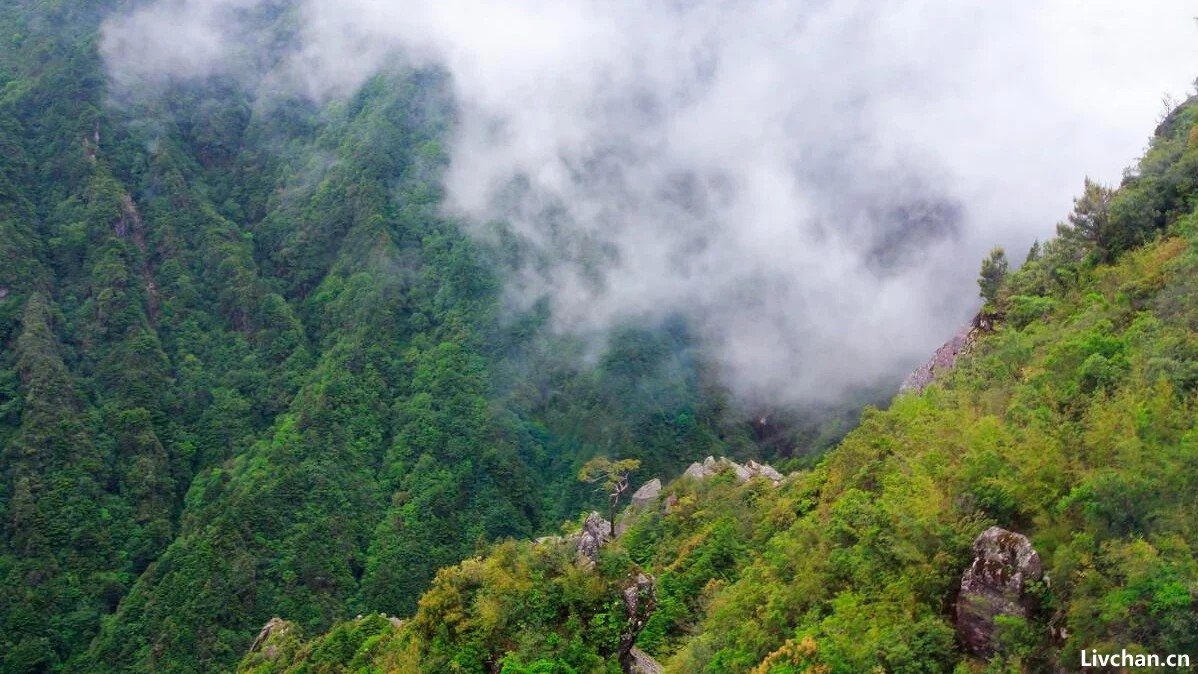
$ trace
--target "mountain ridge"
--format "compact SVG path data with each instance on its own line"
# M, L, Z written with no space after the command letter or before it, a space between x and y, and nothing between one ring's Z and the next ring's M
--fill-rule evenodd
M397 625L367 616L306 640L295 634L272 658L255 651L242 660L241 672L635 672L621 658L617 629L631 615L614 600L634 576L653 578L656 605L635 645L669 672L1036 672L1077 671L1081 650L1193 653L1198 577L1192 495L1198 460L1198 314L1191 300L1198 256L1198 143L1191 142L1197 111L1188 105L1175 114L1172 135L1157 135L1143 160L1118 190L1084 194L1054 240L1034 246L1022 268L1003 276L988 312L992 325L926 386L897 395L887 410L867 409L858 426L816 466L774 485L770 480L738 481L732 468L701 480L687 474L663 485L654 503L625 510L623 534L600 547L594 566L576 564L570 545L508 540L454 567L442 569L412 618ZM1019 605L997 599L988 617L962 628L963 580L974 598L1014 592ZM982 557L1009 555L1018 569L991 568ZM1010 542L1012 552L987 551Z

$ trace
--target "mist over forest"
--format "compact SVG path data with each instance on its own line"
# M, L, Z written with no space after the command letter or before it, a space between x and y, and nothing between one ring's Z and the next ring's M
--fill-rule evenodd
M0 673L435 674L1003 674L1078 671L1095 654L1198 654L1198 287L1198 31L1189 2L752 0L495 0L14 0L0 4Z
M632 2L422 2L276 3L239 0L186 0L144 4L105 21L100 48L117 93L142 96L165 83L227 76L252 93L257 107L294 95L321 102L345 96L387 67L430 67L447 73L454 120L449 135L445 210L482 242L519 241L504 279L506 300L516 312L548 299L555 329L586 337L598 350L614 326L685 317L709 346L731 388L756 402L830 402L859 387L893 383L974 313L976 261L997 244L1019 258L1034 240L1051 236L1087 174L1109 185L1144 147L1143 131L1163 109L1162 96L1181 100L1193 80L1194 30L1185 2L1157 2L1140 9L1116 2L1013 7L925 2L689 2L647 7Z

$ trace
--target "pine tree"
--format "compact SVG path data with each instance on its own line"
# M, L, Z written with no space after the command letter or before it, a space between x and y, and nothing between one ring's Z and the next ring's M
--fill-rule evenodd
M993 311L997 309L999 292L1007 273L1009 265L1004 250L996 246L982 263L978 282L980 293L986 304L985 310Z

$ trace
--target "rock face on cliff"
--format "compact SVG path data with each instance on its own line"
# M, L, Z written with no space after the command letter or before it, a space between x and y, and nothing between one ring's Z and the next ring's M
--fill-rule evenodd
M289 633L294 631L295 626L292 622L284 620L278 617L273 617L263 626L249 650L249 658L268 661L276 658L279 650L279 641Z
M979 313L970 323L963 327L947 342L938 348L930 360L909 374L900 387L900 392L914 391L918 393L954 367L959 357L971 348L981 333L991 329L990 320Z
M599 548L610 539L610 523L597 512L591 512L584 521L583 527L577 538L576 548L579 559L593 564L598 558Z
M637 658L632 655L636 639L657 607L656 583L652 577L644 573L637 573L622 590L622 597L627 617L625 627L620 636L620 644L616 653L625 672L636 672L644 669L633 669L638 660L652 662L642 651Z
M969 651L980 656L992 655L994 651L995 618L999 616L1026 617L1036 607L1025 591L1027 584L1042 579L1043 571L1039 555L1025 536L997 527L991 527L978 536L973 543L974 560L963 576L956 606L956 627L962 642Z

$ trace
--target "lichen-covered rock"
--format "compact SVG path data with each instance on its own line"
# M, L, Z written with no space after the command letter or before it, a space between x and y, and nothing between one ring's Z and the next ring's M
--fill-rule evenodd
M1027 617L1034 608L1034 601L1026 595L1027 584L1040 580L1044 575L1039 555L1025 536L997 527L991 527L978 536L973 543L974 560L963 575L956 607L956 627L962 642L970 652L982 656L992 655L994 651L995 618L999 616Z
M602 545L610 539L611 524L597 512L592 512L586 518L577 539L577 553L579 558L593 563L598 559L598 552Z
M641 507L655 502L659 496L662 488L661 479L655 478L640 487L631 497L631 505L634 507Z

